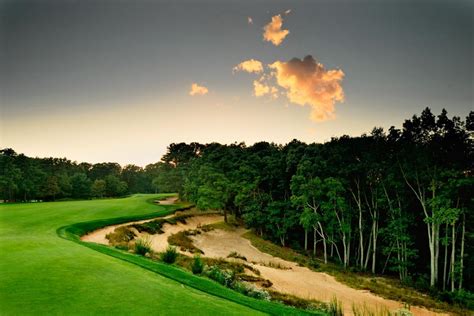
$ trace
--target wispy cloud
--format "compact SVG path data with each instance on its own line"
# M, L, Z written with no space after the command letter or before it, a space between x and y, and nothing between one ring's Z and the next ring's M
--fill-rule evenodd
M207 87L203 86L200 85L196 83L192 83L189 93L189 95L193 96L198 95L204 95L208 93L209 91Z
M253 24L253 20L252 17L247 17L247 21L249 25L252 24Z
M288 100L292 103L304 106L307 105L311 107L311 113L310 118L315 121L322 121L335 118L335 102L344 102L344 92L341 83L345 75L343 71L339 69L335 70L326 70L323 64L317 62L312 56L308 55L303 59L294 58L287 62L277 61L268 66L273 70L272 74L276 79L277 85L285 89Z
M263 37L264 41L272 42L275 46L279 46L290 32L287 30L282 29L283 19L280 15L275 15L274 17L273 15L271 22L264 26L264 30Z
M285 11L284 14L287 15L291 13L292 11L293 10L289 9Z
M242 62L237 65L233 68L233 72L241 71L245 71L249 73L259 73L263 71L263 64L259 61L254 59L250 59Z

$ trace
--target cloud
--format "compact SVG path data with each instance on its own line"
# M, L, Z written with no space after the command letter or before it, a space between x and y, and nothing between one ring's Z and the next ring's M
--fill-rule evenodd
M335 102L344 102L344 92L341 83L345 75L343 71L339 69L335 70L326 70L322 64L317 62L312 56L308 55L303 59L294 58L287 62L277 61L268 66L273 70L272 75L275 78L278 85L286 90L286 95L290 102L304 106L307 105L311 107L311 113L310 118L315 121L322 121L335 118Z
M292 10L290 9L287 10L283 13L286 15L290 14Z
M255 80L253 81L254 89L254 94L256 97L260 97L265 95L266 94L270 93L270 87L261 82L257 80Z
M193 96L196 95L204 95L208 93L209 91L207 87L198 85L197 83L192 83L191 88L189 92L189 95Z
M263 37L264 41L272 42L275 46L279 46L283 41L288 34L289 34L289 30L282 30L283 19L282 19L281 15L275 15L274 17L273 15L271 22L264 26L264 30Z
M252 17L248 17L247 20L249 25L252 24L253 24L253 20Z
M263 65L260 61L252 59L251 59L244 61L239 64L233 68L233 72L240 71L245 71L249 73L259 73L263 71Z
M253 81L254 91L254 96L259 97L269 94L272 99L274 99L278 98L278 90L276 87L272 86L265 82L268 79L264 76L262 76L259 80L255 80Z

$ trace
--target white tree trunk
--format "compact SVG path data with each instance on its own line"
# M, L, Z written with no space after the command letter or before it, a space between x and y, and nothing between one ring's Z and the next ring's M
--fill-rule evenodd
M465 214L463 214L462 235L461 233L461 243L460 262L459 280L459 284L458 289L460 290L462 289L463 277L463 266L464 250L465 232Z

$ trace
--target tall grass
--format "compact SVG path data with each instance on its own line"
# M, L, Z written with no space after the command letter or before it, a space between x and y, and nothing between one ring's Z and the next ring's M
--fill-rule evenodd
M135 253L139 254L140 255L145 255L152 252L151 245L151 241L149 238L145 237L141 238L140 238L135 241Z
M171 264L175 262L178 255L176 248L177 247L169 246L168 247L164 253L162 253L161 257L162 261L166 263Z
M334 296L329 303L328 308L328 314L331 316L342 316L344 315L343 310L343 306L341 302L337 300L338 299Z

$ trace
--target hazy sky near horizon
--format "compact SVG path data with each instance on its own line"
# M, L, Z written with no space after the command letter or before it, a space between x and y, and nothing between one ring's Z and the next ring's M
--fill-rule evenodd
M172 142L245 142L249 144L259 141L286 143L295 138L307 142L323 142L334 136L363 134L378 125L388 129L391 125L400 127L404 120L430 106L436 115L445 107L450 115L466 116L473 107L473 1L457 1L217 1L0 1L0 147L10 147L29 156L67 157L72 160L94 162L111 161L143 165L158 161ZM252 59L261 61L267 78L275 70L267 66L279 61L285 65L293 58L303 59L308 54L325 67L324 76L297 83L286 73L273 77L273 86L279 89L278 99L269 94L255 97L254 84L263 74L232 70L241 62ZM300 95L291 98L287 93L320 90L334 96L335 88L342 87L345 102L325 99L325 106L334 107L329 116L319 120L311 119L312 108L318 109L322 96L313 96L314 107L297 105ZM290 30L279 45L263 40L264 26L279 14L283 21L282 30ZM326 79L331 70L343 72L343 79ZM192 83L196 89L190 96Z

